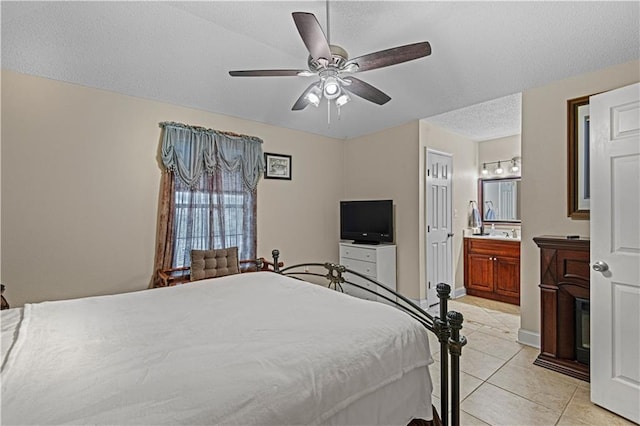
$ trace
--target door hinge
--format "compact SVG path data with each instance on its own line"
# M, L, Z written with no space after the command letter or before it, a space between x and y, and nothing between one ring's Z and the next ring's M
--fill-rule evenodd
M428 289L432 288L431 287L431 284L429 280L428 282Z
M427 176L430 176L430 169L427 169Z
M430 227L428 224L427 228L427 232L430 232Z

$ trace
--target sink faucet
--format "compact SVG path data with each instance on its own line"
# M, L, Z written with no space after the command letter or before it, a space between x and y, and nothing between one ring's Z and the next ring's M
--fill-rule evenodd
M504 233L504 236L508 238L509 237L510 237L509 233L506 231L502 232Z
M512 234L513 239L514 238L518 238L517 231L515 228L511 230Z

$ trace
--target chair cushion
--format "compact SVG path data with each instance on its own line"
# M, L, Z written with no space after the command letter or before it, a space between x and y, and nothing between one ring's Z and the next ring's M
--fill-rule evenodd
M191 281L236 274L240 273L238 255L238 247L232 247L224 249L204 250L191 250Z

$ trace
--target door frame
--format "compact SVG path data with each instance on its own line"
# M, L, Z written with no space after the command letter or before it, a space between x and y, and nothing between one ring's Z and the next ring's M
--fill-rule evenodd
M428 307L438 303L437 297L430 299L429 296L428 278L429 270L428 266L429 264L428 260L431 252L429 245L427 228L430 221L430 211L428 207L430 205L431 197L428 183L429 177L428 173L430 156L434 154L444 156L450 158L451 162L451 169L448 173L453 177L454 163L454 155L451 153L430 148L425 146L424 151L424 177L425 181L424 188L424 204L423 208L425 224L424 228L425 268L424 276L425 290L425 295ZM454 237L451 237L451 241L448 255L451 261L451 266L449 270L449 275L450 281L455 280L455 269L453 260L454 258ZM449 213L448 222L453 229L453 198L454 190L453 179L450 180ZM451 297L455 299L455 282L448 282L452 290ZM452 228L449 232L453 232ZM435 294L435 290L431 293Z

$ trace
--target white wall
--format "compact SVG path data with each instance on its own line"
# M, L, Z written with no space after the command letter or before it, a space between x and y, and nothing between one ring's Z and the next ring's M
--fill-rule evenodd
M525 91L522 97L522 155L525 162L522 173L522 203L521 288L521 330L531 335L539 334L540 316L539 281L540 273L539 250L532 239L540 235L562 235L575 234L589 237L589 220L571 220L567 215L567 100L610 90L640 81L640 62L635 61L555 82L542 87Z
M145 289L150 281L154 259L156 223L161 170L157 159L161 132L158 122L173 121L257 136L263 139L265 151L292 155L293 181L262 180L258 188L258 255L269 256L272 248L280 249L283 261L290 264L311 260L338 260L338 203L342 196L342 141L187 108L7 71L2 71L2 191L2 278L7 287L7 296L13 307L32 302L132 291Z
M421 298L425 298L425 288L424 284L426 275L425 216L425 158L424 152L426 148L451 154L453 158L453 187L452 191L453 201L453 257L455 289L464 289L463 231L468 225L468 205L471 200L477 200L477 144L470 139L422 120L420 124L420 150L419 155L421 164L419 178L420 187L419 192L419 250L421 286Z

